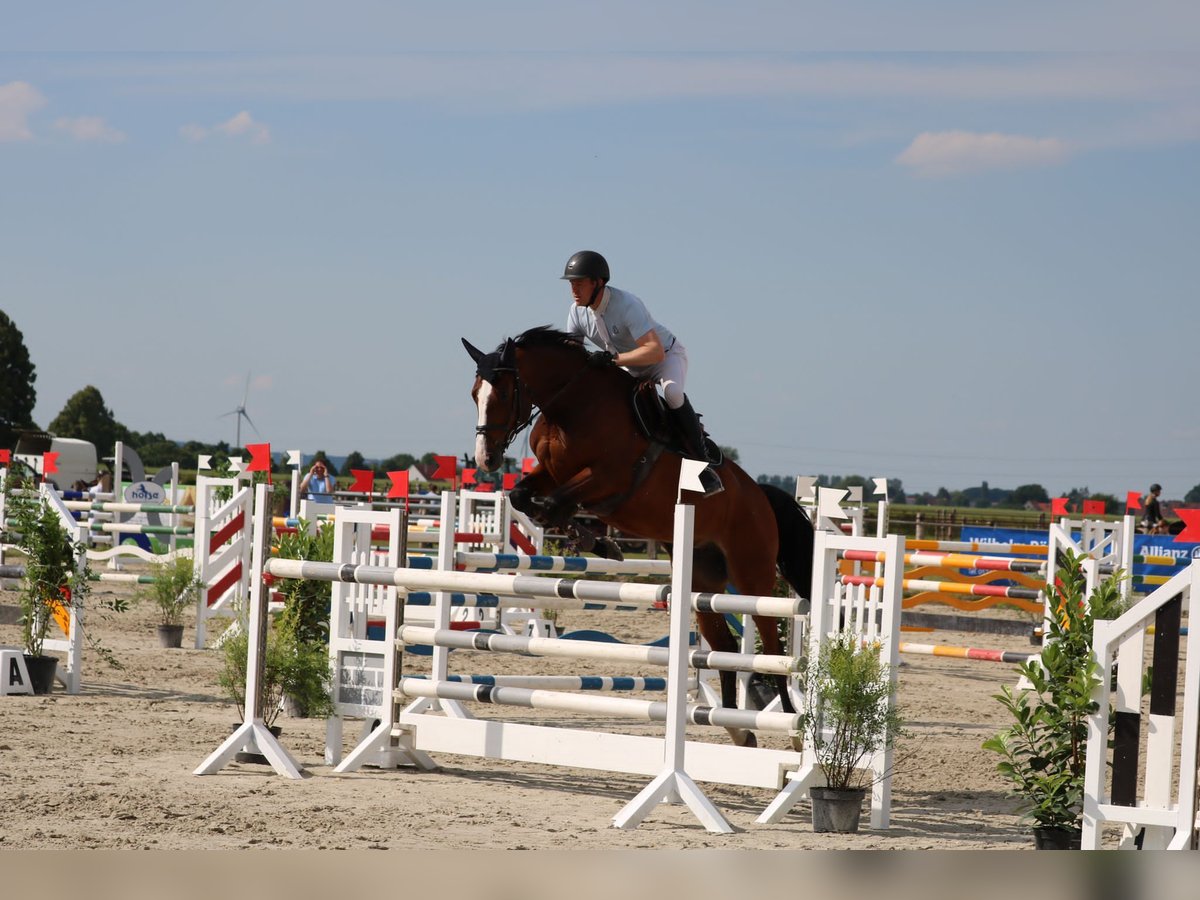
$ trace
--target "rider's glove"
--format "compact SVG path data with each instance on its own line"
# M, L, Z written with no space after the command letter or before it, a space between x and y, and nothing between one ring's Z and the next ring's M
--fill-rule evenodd
M588 365L595 367L604 367L613 364L616 356L607 350L597 350L589 353Z

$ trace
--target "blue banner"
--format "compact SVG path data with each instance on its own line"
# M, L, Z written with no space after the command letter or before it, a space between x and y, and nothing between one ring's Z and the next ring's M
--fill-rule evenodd
M1193 559L1200 559L1200 543L1175 541L1172 535L1150 535L1134 534L1134 555L1139 556L1167 556L1175 558L1178 562L1173 566L1151 565L1140 563L1133 564L1134 590L1141 593L1148 593L1158 585L1142 581L1147 576L1172 576ZM961 530L962 540L983 544L1000 544L1021 543L1048 546L1048 533L1028 530L964 526ZM1017 554L996 553L993 555L1011 557ZM1079 533L1074 533L1072 538L1079 540Z

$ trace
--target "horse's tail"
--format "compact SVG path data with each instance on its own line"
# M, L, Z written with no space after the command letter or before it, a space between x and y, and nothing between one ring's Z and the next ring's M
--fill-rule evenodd
M777 562L782 575L800 597L811 600L811 592L814 531L812 524L797 502L787 492L770 484L759 484L770 504L776 518L779 540Z

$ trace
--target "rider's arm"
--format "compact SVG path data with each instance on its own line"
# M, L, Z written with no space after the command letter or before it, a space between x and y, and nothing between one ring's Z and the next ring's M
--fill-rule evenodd
M665 357L665 351L656 331L652 329L637 340L638 345L634 350L618 353L613 360L617 365L627 367L641 367L650 366L662 361Z

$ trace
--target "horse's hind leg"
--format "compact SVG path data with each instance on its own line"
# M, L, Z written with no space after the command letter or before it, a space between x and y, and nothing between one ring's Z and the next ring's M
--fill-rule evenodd
M702 592L719 593L723 592L728 581L724 557L715 546L709 545L695 549L693 556L693 590ZM738 642L728 625L722 613L698 612L696 616L698 630L712 650L720 652L738 652ZM721 688L721 707L736 708L736 672L719 669L718 676ZM732 741L739 746L757 746L753 732L745 729L727 728Z

